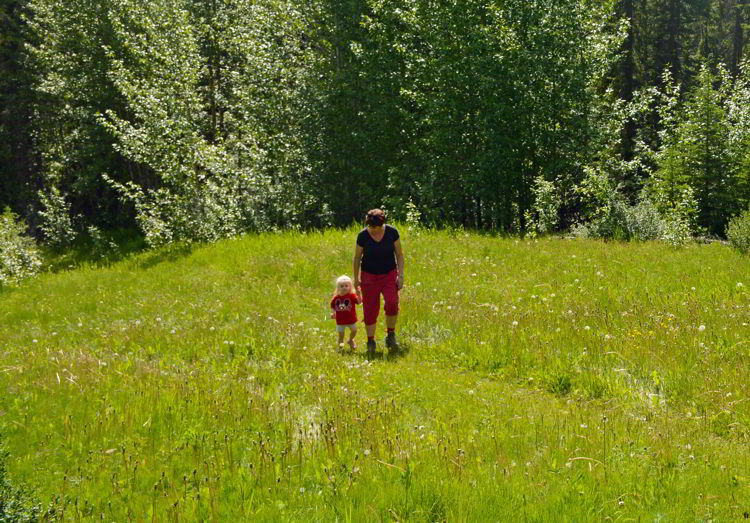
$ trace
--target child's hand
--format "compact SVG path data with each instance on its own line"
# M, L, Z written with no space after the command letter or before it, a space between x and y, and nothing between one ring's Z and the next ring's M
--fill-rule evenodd
M331 311L330 319L331 317L331 319L335 319L336 315L335 316L335 311Z

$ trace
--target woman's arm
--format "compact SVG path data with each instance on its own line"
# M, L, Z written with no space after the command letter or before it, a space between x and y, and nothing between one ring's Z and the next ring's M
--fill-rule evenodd
M404 256L402 247L399 239L394 242L394 248L395 252L398 271L398 276L397 281L398 289L401 289L403 287L404 277Z
M353 270L353 282L354 288L358 291L360 284L359 279L360 273L360 269L361 261L363 253L363 247L357 244L355 247L355 252L353 258L352 266Z

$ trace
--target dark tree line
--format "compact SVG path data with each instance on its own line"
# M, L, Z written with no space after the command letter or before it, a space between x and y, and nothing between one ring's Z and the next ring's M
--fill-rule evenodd
M421 215L421 221L504 231L552 231L587 222L604 231L621 209L647 202L669 223L722 235L728 219L750 202L750 114L747 78L749 3L745 0L483 0L304 0L11 0L0 6L0 203L25 218L35 234L51 243L65 245L79 235L137 226L152 245L181 239L209 241L245 230L349 224L368 208L382 205L398 217Z

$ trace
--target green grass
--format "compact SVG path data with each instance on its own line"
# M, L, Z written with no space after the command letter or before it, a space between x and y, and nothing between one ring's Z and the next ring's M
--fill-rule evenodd
M719 244L697 245L677 250L658 244L626 244L552 238L526 242L459 232L414 232L401 227L407 265L399 334L405 351L367 361L361 348L354 354L337 352L335 330L327 309L336 276L350 272L355 230L249 236L212 245L137 254L104 269L90 266L40 277L20 288L0 292L0 432L11 455L7 464L10 479L33 487L52 518L124 521L472 521L734 520L750 511L750 471L747 448L750 418L750 261Z

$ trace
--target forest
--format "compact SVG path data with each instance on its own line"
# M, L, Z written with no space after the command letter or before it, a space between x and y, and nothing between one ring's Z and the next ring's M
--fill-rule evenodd
M729 220L746 210L750 201L750 75L747 37L750 3L743 0L155 0L9 0L0 7L0 208L46 245L63 248L80 238L105 238L117 231L136 231L152 247L179 241L211 241L249 231L350 225L372 207L386 208L392 218L438 227L455 226L517 235L572 231L596 237L725 237Z

